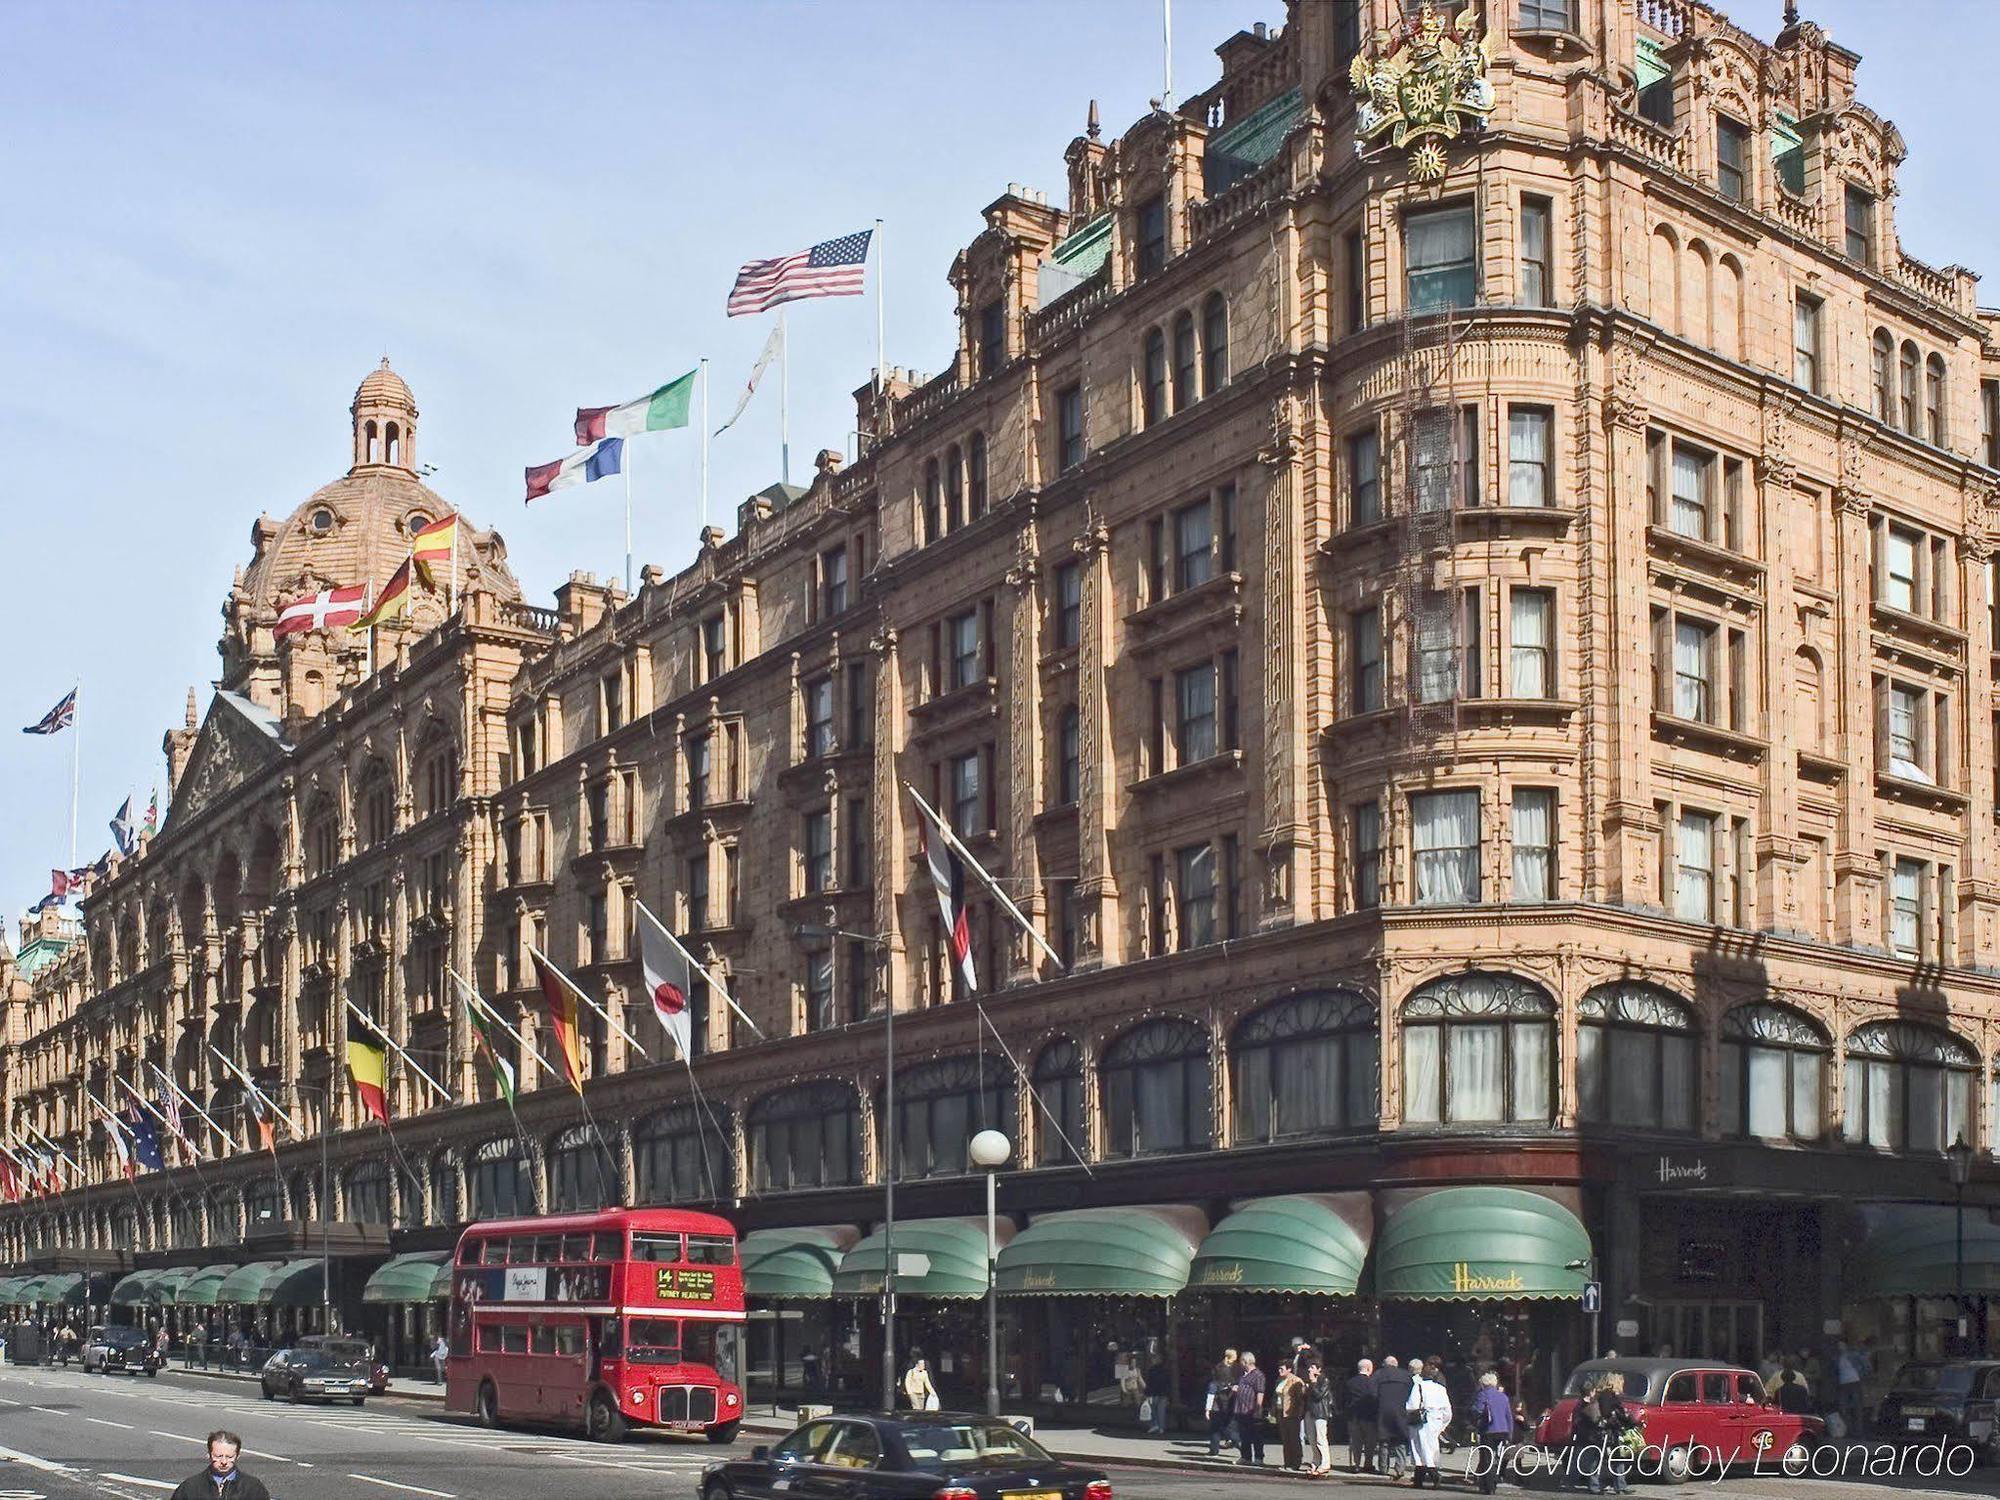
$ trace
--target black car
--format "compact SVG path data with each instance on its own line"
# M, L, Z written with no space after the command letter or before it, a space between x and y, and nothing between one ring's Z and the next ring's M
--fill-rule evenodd
M1875 1436L1881 1441L1965 1443L1985 1462L2000 1463L2000 1360L1913 1361L1904 1365L1876 1411Z
M299 1339L295 1347L301 1350L321 1350L336 1360L364 1364L370 1372L371 1394L386 1394L390 1378L388 1366L375 1357L374 1347L367 1339L327 1335L307 1335Z
M297 1348L276 1352L266 1363L260 1376L263 1399L273 1400L282 1395L295 1402L306 1400L350 1400L354 1406L362 1406L372 1386L371 1373L365 1361L337 1358L323 1349Z
M83 1346L83 1367L86 1373L132 1372L156 1377L164 1362L151 1339L140 1329L116 1324L91 1329Z
M789 1500L798 1495L840 1496L844 1500L929 1500L943 1496L968 1500L1113 1500L1112 1486L1103 1471L1062 1462L1012 1425L984 1415L932 1412L893 1416L838 1414L806 1423L772 1447L753 1449L750 1457L713 1464L703 1474L700 1500Z

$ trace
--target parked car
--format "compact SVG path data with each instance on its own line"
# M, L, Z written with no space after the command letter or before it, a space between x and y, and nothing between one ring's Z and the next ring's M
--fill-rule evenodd
M982 1415L930 1412L890 1417L849 1413L807 1422L773 1446L753 1448L749 1457L720 1462L705 1469L700 1489L701 1500L770 1500L802 1494L840 1495L845 1500L914 1500L949 1495L954 1500L995 1500L1002 1495L1030 1500L1113 1500L1112 1485L1103 1471L1058 1460L1012 1424Z
M263 1399L273 1400L282 1395L295 1402L306 1400L350 1400L356 1407L362 1406L371 1388L369 1369L363 1362L337 1358L325 1350L296 1348L272 1354L261 1372L260 1380Z
M1878 1408L1874 1430L1877 1440L1909 1444L1933 1441L1968 1444L1983 1461L2000 1464L2000 1360L1947 1360L1904 1363Z
M1589 1360L1573 1369L1563 1394L1538 1425L1534 1441L1544 1449L1560 1449L1570 1441L1575 1411L1582 1394L1612 1372L1623 1377L1622 1401L1629 1415L1639 1422L1647 1447L1657 1451L1644 1472L1656 1465L1662 1477L1677 1483L1714 1465L1752 1465L1761 1461L1767 1470L1803 1468L1812 1449L1824 1440L1824 1422L1817 1416L1779 1411L1756 1372L1721 1361L1657 1358Z
M370 1370L371 1394L385 1394L389 1385L389 1366L376 1359L373 1344L364 1338L320 1334L304 1336L297 1340L295 1347L299 1349L316 1349L325 1351L335 1358L363 1364Z
M87 1373L131 1372L156 1377L164 1363L150 1338L140 1329L119 1325L100 1325L91 1329L84 1342L82 1352L83 1369Z

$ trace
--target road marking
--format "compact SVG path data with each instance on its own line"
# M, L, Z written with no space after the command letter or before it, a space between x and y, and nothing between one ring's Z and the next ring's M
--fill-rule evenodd
M160 1431L156 1430L149 1430L149 1434L169 1439L193 1443L206 1447L207 1439L186 1434Z
M149 1488L171 1491L179 1487L175 1484L144 1477L106 1471L101 1474L102 1478L113 1481L138 1485Z
M69 1415L69 1413L61 1410L49 1408L36 1405L38 1406L30 1406L30 1409L50 1415L60 1417Z
M132 1425L107 1419L103 1419L92 1417L85 1417L86 1421L95 1424L125 1430L135 1430Z
M0 1445L0 1459L15 1461L42 1472L67 1475L72 1472L69 1466L42 1458L22 1451Z
M350 1472L347 1477L380 1486L435 1497L439 1500L456 1500L455 1496L439 1490L371 1477L363 1474Z

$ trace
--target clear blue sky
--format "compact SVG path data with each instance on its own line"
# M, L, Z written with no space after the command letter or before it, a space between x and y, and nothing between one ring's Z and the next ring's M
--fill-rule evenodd
M1160 89L1159 0L726 0L722 3L165 3L9 0L0 29L12 65L0 97L0 438L15 476L0 507L6 670L0 712L0 910L25 907L68 853L69 741L19 735L77 679L83 683L81 861L101 853L114 807L163 777L159 738L217 671L218 611L259 512L281 516L347 467L347 401L384 351L416 391L434 487L507 540L515 573L539 603L573 569L622 570L622 519L616 484L567 491L524 511L520 470L567 452L572 408L628 398L710 356L718 423L764 338L769 319L724 319L721 305L736 265L886 219L889 361L936 371L952 350L950 262L1010 180L1064 195L1062 152L1097 96L1108 133L1123 129ZM1982 0L1805 0L1805 12L1863 55L1862 97L1901 125L1911 148L1897 213L1912 254L1999 273L1986 135L2000 5ZM820 447L843 447L875 351L872 298L793 307L792 478ZM697 525L696 444L689 433L635 443L638 555L673 569L690 559ZM1212 47L1239 28L1283 20L1283 0L1175 0L1177 91L1193 93L1216 76ZM711 450L715 514L778 477L774 390ZM1781 0L1741 0L1736 18L1770 36Z

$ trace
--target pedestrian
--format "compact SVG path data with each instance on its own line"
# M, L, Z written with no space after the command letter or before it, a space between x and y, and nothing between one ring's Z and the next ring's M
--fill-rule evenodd
M1165 1436L1169 1411L1169 1399L1172 1383L1163 1358L1156 1350L1151 1356L1143 1377L1148 1432L1152 1435Z
M1265 1438L1262 1424L1267 1388L1265 1376L1258 1366L1253 1351L1241 1351L1239 1373L1236 1380L1233 1407L1239 1453L1239 1465L1261 1466L1265 1461Z
M807 1390L815 1391L819 1389L820 1377L820 1365L819 1356L815 1347L809 1343L801 1352L800 1360L802 1381Z
M1350 1469L1354 1473L1377 1472L1378 1420L1379 1405L1373 1361L1363 1357L1357 1362L1356 1373L1346 1380L1344 1396L1348 1426Z
M1234 1443L1234 1402L1236 1382L1240 1372L1238 1351L1226 1348L1222 1358L1213 1368L1207 1390L1207 1413L1209 1424L1210 1457L1219 1456L1221 1445L1225 1440Z
M446 1379L446 1369L449 1356L449 1346L445 1337L441 1331L435 1339L429 1353L430 1361L433 1367L435 1383L442 1385Z
M1309 1363L1304 1377L1305 1405L1302 1437L1307 1471L1316 1475L1325 1475L1331 1471L1333 1459L1328 1439L1334 1398L1331 1385L1319 1360L1315 1359Z
M1605 1462L1608 1456L1603 1437L1596 1398L1599 1387L1599 1376L1586 1379L1572 1414L1567 1461L1561 1472L1572 1484L1564 1484L1559 1479L1559 1488L1573 1487L1573 1481L1581 1475L1592 1493L1602 1493Z
M1472 1426L1478 1437L1479 1451L1476 1468L1478 1486L1484 1494L1494 1494L1516 1426L1511 1401L1500 1387L1497 1372L1489 1370L1481 1375L1472 1410Z
M1639 1425L1627 1412L1622 1401L1623 1376L1615 1371L1601 1377L1593 1399L1598 1439L1602 1452L1602 1461L1591 1477L1589 1487L1592 1493L1602 1493L1607 1478L1614 1494L1630 1494L1630 1486L1626 1475L1627 1463L1623 1450L1625 1434Z
M1787 1414L1802 1415L1812 1412L1812 1401L1807 1387L1796 1371L1788 1367L1781 1371L1775 1392L1775 1403L1779 1410Z
M1305 1466L1302 1445L1305 1398L1305 1384L1287 1361L1278 1367L1276 1381L1272 1391L1272 1411L1279 1430L1282 1466L1289 1472L1296 1472Z
M1408 1415L1408 1402L1413 1383L1410 1372L1400 1366L1396 1357L1391 1355L1384 1358L1374 1377L1378 1409L1378 1424L1381 1472L1399 1479L1408 1465L1410 1426Z
M1427 1482L1434 1488L1441 1488L1440 1447L1442 1437L1451 1420L1452 1410L1448 1394L1440 1376L1443 1364L1442 1358L1434 1356L1427 1361L1413 1359L1410 1363L1411 1389L1405 1404L1409 1419L1409 1441L1414 1471L1413 1487L1422 1488Z
M903 1393L913 1410L934 1411L939 1409L939 1399L930 1375L926 1359L920 1354L914 1356L902 1380Z
M270 1500L269 1492L261 1481L238 1466L242 1440L235 1433L219 1429L209 1434L207 1441L209 1460L204 1470L186 1479L174 1490L170 1500Z
M1835 1375L1837 1387L1837 1411L1845 1430L1832 1436L1859 1439L1863 1434L1863 1393L1868 1364L1863 1352L1843 1338L1838 1342L1835 1363Z

